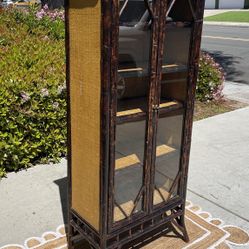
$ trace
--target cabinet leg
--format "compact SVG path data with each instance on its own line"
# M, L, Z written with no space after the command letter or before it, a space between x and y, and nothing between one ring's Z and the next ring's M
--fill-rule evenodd
M185 222L185 217L183 216L181 216L180 219L181 226L183 230L182 231L183 235L183 239L187 244L189 242L189 238L186 227Z
M185 223L185 219L184 215L181 216L176 218L175 220L171 221L173 225L174 225L180 230L182 234L182 238L186 243L189 242L189 238L186 227Z
M73 235L73 227L70 225L68 225L67 237L68 249L73 249L72 237Z

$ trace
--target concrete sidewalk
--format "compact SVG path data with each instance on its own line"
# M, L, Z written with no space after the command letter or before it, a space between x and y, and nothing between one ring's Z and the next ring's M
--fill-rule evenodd
M198 204L205 210L211 212L212 215L221 218L225 223L239 226L249 232L249 215L248 211L249 205L249 199L248 197L249 189L249 132L248 128L249 122L249 106L235 111L223 114L199 121L194 123L190 164L189 180L188 185L188 199ZM243 248L249 248L248 246Z
M248 196L249 190L249 152L249 133L248 129L249 119L249 107L202 120L194 123L190 169L188 188L188 199L194 203L201 206L203 210L210 212L213 216L222 219L226 224L239 226L249 232L249 200ZM58 225L63 224L66 219L66 162L64 159L60 164L54 165L39 165L28 170L9 174L7 179L3 179L0 183L0 247L7 244L19 243L23 244L25 239L32 236L39 236L43 233L50 230L55 230Z
M50 165L39 165L32 168L15 173L10 173L7 178L2 179L0 182L0 247L6 244L23 244L25 239L34 236L34 237L39 236L47 231L55 231L59 224L63 224L66 219L67 199L67 189L66 178L67 174L66 167L67 163L65 159L60 164Z
M225 84L223 91L224 96L229 99L238 101L244 103L249 104L249 85L247 84L243 84L234 82L226 81Z
M234 27L249 28L249 23L237 22L222 22L208 21L204 21L203 24L206 25L221 26L229 26Z

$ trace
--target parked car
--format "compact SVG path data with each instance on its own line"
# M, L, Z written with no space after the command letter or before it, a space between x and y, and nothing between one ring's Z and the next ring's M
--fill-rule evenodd
M119 64L121 69L133 67L147 69L150 54L151 24L151 18L147 8L143 0L128 0L122 5L120 12L119 45ZM164 64L168 64L187 65L189 45L191 30L191 20L179 20L173 12L170 12L166 23L166 38L164 51Z
M137 95L142 96L145 94L148 81L150 56L151 36L151 30L152 19L144 0L125 0L121 2L120 8L119 31L119 79L118 83L120 91L118 93L119 97L130 97L135 93L134 86L136 89ZM185 4L189 1L181 0L183 1L170 1L173 3L166 17L166 37L164 47L164 51L162 71L164 75L163 79L167 73L186 72L188 61L188 55L190 43L191 31L191 24L193 20L193 16L190 13L187 18L183 20L180 12L182 8L178 6L175 8L173 4ZM191 7L186 4L187 11L191 12Z

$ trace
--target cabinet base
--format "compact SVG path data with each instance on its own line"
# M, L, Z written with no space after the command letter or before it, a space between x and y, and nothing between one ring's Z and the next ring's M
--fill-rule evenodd
M149 219L145 219L139 223L140 222L136 222L133 227L119 229L121 230L112 234L107 235L106 238L101 238L98 233L94 230L85 222L74 214L73 213L69 228L69 234L68 239L69 249L123 249L132 247L133 248L140 248L162 236L170 232L172 232L181 239L188 243L189 239L187 231L185 224L184 213L178 206L178 208L171 210L171 214L167 216L166 212L160 214L153 217Z

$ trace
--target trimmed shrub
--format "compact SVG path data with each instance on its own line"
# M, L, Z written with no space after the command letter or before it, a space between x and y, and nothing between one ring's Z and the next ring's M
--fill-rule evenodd
M2 168L2 172L7 171L16 171L22 168L28 167L37 162L42 163L51 161L56 162L60 157L65 156L66 150L66 110L65 91L63 86L52 86L40 89L38 86L28 87L25 83L18 81L10 81L7 86L1 85L0 92L0 103L1 113L0 126L1 130L0 135L0 168Z
M219 64L207 53L205 52L201 52L201 54L199 64L199 71L197 83L196 94L196 99L203 102L208 101L217 100L215 101L220 100L223 96L222 91L224 87L224 85L225 75L223 70Z
M0 124L0 177L4 176L5 172L16 171L22 168L26 168L36 163L57 162L61 157L66 155L66 103L65 80L65 54L63 33L57 36L51 30L57 22L64 28L64 22L58 19L54 20L39 20L34 16L34 12L22 12L15 10L9 10L2 13L0 17ZM53 22L52 27L48 24Z

